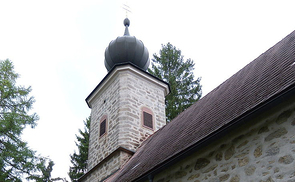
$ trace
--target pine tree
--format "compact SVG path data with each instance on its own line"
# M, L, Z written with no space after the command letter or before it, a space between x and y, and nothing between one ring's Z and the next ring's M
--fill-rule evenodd
M37 165L40 159L35 154L36 152L29 149L26 142L22 141L21 136L23 129L27 126L35 127L38 117L36 113L28 114L28 112L31 108L35 98L28 96L31 91L31 87L16 86L16 79L20 76L14 72L14 67L12 62L8 59L4 61L0 61L0 181L13 181L18 182L25 177L29 177L35 172L39 171Z
M76 135L77 140L76 145L78 148L79 153L74 152L74 154L69 156L72 158L71 159L72 167L70 167L69 172L68 174L73 182L77 181L81 176L83 176L87 169L88 152L89 142L89 138L90 122L91 120L89 116L86 120L87 121L83 121L85 126L83 132L80 128L79 131L79 135L80 136Z
M184 61L184 57L181 53L181 51L175 47L170 43L167 43L167 45L162 45L162 49L159 51L159 55L153 53L152 64L152 68L147 71L157 77L169 83L171 92L166 98L166 112L167 122L171 121L175 117L194 103L200 99L202 93L201 88L200 82L201 78L194 80L194 76L193 72L194 68L194 61L190 59Z

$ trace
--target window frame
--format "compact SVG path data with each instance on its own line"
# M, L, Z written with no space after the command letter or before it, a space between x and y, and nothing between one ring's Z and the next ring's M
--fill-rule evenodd
M146 107L142 107L141 112L141 123L142 127L152 130L154 130L155 126L155 122L154 115L151 109L150 109ZM150 114L152 117L152 127L150 127L146 125L145 125L144 121L145 117L144 119L144 113Z
M101 138L107 134L108 128L107 130L108 126L108 120L107 115L103 115L101 119L100 118L99 127L99 138ZM104 121L105 121L105 131L102 135L101 132L101 126Z

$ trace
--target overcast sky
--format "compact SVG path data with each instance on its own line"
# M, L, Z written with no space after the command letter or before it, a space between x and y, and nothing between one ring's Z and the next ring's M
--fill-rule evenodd
M40 154L51 158L55 163L53 177L67 177L70 163L69 155L75 151L75 136L80 128L84 127L83 122L90 114L90 110L84 100L107 73L104 64L104 52L110 41L124 34L123 20L127 16L122 7L126 0L80 0L42 0L0 0L0 61L8 58L14 62L15 71L22 76L17 83L27 86L32 86L33 90L31 94L36 100L33 111L40 116L36 129L26 129L23 136L30 146ZM151 56L160 50L162 44L169 42L181 50L185 58L192 58L195 62L195 77L202 77L203 96L275 44L294 30L295 2L291 0L249 0L245 1L211 0L206 1L196 0L183 0L179 1L167 0L131 0L127 1L132 11L128 16L131 22L129 30L130 34L143 41Z

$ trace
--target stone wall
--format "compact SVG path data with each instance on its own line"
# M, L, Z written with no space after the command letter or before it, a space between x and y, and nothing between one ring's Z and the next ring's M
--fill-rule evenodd
M95 170L88 175L87 176L85 179L82 180L85 182L90 182L99 181L103 179L102 176L105 177L106 177L111 174L115 172L116 170L116 166L119 166L120 164L120 160L119 162L120 157L120 153L118 152L109 160L105 162L105 164L100 166Z
M120 73L121 84L120 93L120 101L119 112L120 118L116 119L119 124L119 145L131 150L135 151L138 147L146 138L166 124L165 111L165 100L164 89L140 76L130 71ZM147 128L142 125L142 111L143 107L149 108L153 112L154 118L155 129L153 130Z
M88 166L88 170L92 169L93 167L105 158L109 154L113 152L118 146L118 140L115 138L118 138L118 129L119 131L118 123L114 122L118 116L119 89L120 85L116 75L112 84L107 85L95 99L93 102L91 110L91 121L90 130L89 147ZM107 134L99 138L99 128L100 120L103 115L107 115Z
M295 104L294 100L279 106L260 116L247 124L240 127L229 133L224 137L218 140L187 158L159 174L154 177L154 182L182 182L186 181L199 182L278 182L295 182Z
M103 160L106 158L120 147L122 147L130 151L135 151L139 146L147 137L166 124L165 111L165 89L154 81L156 79L146 74L144 77L141 72L136 72L131 69L126 69L115 72L107 82L100 90L96 95L91 102L91 115L90 138L88 165L88 171L95 167L100 171L98 172L92 172L91 176L95 176L96 182L104 178L120 168L131 156L121 150L119 155L113 155L110 162ZM153 130L145 127L142 124L142 111L143 107L150 109L153 114L154 122L155 126ZM106 134L100 137L99 134L100 121L103 116L107 116L107 130ZM98 164L103 166L97 168ZM102 160L104 164L100 164ZM148 76L150 80L145 77Z

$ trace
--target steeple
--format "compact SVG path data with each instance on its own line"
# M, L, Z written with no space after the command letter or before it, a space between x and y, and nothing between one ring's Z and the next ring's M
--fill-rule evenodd
M129 34L129 29L130 22L127 18L124 20L125 34L112 41L106 49L105 54L105 63L108 73L105 77L90 94L86 99L87 104L91 109L91 120L89 144L88 167L88 172L79 180L84 182L101 181L111 175L122 167L136 151L144 140L166 124L165 107L165 97L170 91L167 83L153 76L146 71L149 65L148 53L147 49L142 42Z

